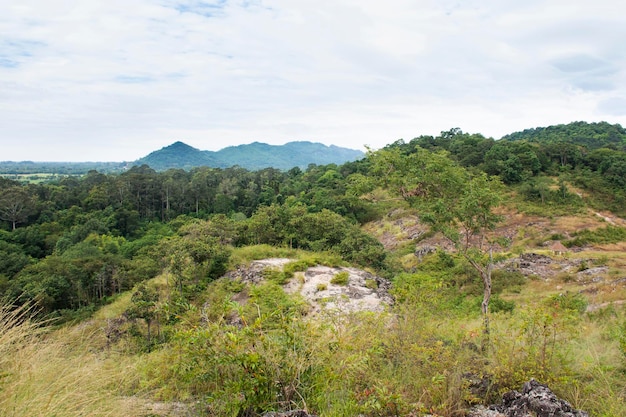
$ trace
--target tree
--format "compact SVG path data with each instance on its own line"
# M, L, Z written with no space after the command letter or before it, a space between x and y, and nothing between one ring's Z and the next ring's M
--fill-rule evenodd
M150 347L151 341L151 327L154 321L157 321L157 305L159 298L157 291L143 283L142 282L131 296L131 306L126 311L126 315L131 319L142 319L146 322L147 332L147 341L148 347Z
M12 224L12 230L16 229L18 223L24 222L33 211L34 207L34 199L23 186L14 186L3 191L0 200L0 219L8 221Z
M399 195L420 211L421 220L429 224L434 231L442 233L444 237L454 244L459 252L479 274L482 280L484 292L481 306L484 322L485 335L489 334L489 304L491 296L491 275L493 262L492 253L493 242L488 241L488 232L493 230L502 217L493 211L501 202L502 185L499 179L482 173L473 175L453 162L445 152L434 153L418 148L414 154L402 155L399 150L385 149L369 155L373 162L373 172L394 194Z
M190 281L195 285L207 282L220 277L226 272L230 253L230 247L221 243L219 238L206 233L212 225L207 222L192 222L182 226L178 231L179 235L171 238L165 242L166 260L181 296L184 297L185 284Z

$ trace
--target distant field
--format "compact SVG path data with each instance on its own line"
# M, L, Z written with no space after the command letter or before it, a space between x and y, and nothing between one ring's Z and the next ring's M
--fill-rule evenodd
M128 169L129 165L125 162L37 162L25 161L21 162L5 161L0 161L0 175L9 178L20 179L25 176L27 177L40 176L39 180L43 179L47 181L52 179L42 177L48 175L64 176L71 175L82 175L94 170L103 173L118 173L123 172ZM32 180L28 179L29 183Z
M53 181L61 179L63 177L72 176L76 175L61 174L47 173L30 173L28 174L0 174L1 177L17 181L24 183L29 183L33 184L44 183Z

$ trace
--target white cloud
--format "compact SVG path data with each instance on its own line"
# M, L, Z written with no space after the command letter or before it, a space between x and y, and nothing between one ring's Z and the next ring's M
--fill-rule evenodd
M423 134L435 134L452 127L496 137L525 128L581 120L623 123L626 94L624 35L626 6L612 0L594 1L535 0L523 1L391 0L384 2L369 0L178 0L92 1L24 0L4 7L0 19L0 160L132 160L179 139L201 149L215 149L256 140L278 144L291 140L310 140L357 148L367 144L378 147L402 137L408 139Z

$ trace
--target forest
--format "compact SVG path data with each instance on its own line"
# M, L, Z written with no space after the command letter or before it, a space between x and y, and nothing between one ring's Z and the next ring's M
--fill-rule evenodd
M157 171L146 164L115 173L90 172L31 184L0 177L0 290L5 304L0 325L0 349L15 356L20 340L52 346L44 360L68 364L96 355L101 367L73 376L89 399L54 402L54 406L25 400L23 376L11 361L0 361L0 408L17 410L5 415L212 415L255 416L272 411L306 409L322 416L462 416L473 406L492 403L532 377L546 383L570 403L597 416L626 416L626 317L622 306L626 268L626 130L617 124L579 122L516 132L498 140L453 129L438 135L396 141L358 161L287 169L200 168ZM358 268L389 283L394 301L384 313L353 312L341 317L330 311L314 320L304 300L285 291L283 285L316 264L336 268ZM524 253L556 259L543 243L561 241L569 267L547 277L519 273ZM264 271L265 281L254 285L223 277L257 259L290 258L284 269ZM602 281L584 281L577 273L602 268ZM82 325L94 332L87 339L99 341L87 348L75 329ZM72 346L70 358L59 353L63 344ZM145 411L159 402L170 411ZM11 336L11 330L22 328L24 335ZM172 411L173 404L180 404L185 413Z

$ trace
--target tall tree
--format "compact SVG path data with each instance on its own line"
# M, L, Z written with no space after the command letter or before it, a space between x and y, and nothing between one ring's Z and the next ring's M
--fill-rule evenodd
M397 149L385 149L369 155L373 162L373 173L387 185L391 192L401 196L420 212L421 220L431 225L433 230L442 233L444 237L454 244L459 252L479 274L482 280L484 289L482 307L485 334L489 334L489 305L491 294L491 276L493 261L491 254L493 242L488 241L488 232L494 229L501 217L493 211L501 202L501 181L497 178L488 176L484 173L473 175L452 161L445 152L435 153L419 148L413 153L405 156Z
M18 223L23 223L34 210L34 199L27 190L27 189L22 186L13 186L2 192L2 196L0 198L0 219L11 222L12 230L16 229Z

